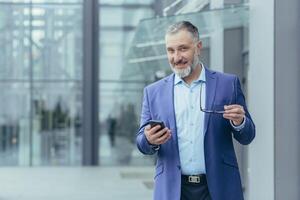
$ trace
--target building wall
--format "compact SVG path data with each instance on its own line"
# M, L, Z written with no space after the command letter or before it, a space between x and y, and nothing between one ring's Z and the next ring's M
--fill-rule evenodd
M262 1L256 0L250 1L250 47L249 90L250 108L253 112L253 117L256 124L257 135L255 140L249 148L249 163L248 167L249 185L249 189L246 194L247 199L255 200L274 199L279 200L284 199L295 200L300 199L300 172L299 174L300 162L299 156L300 150L299 145L300 141L300 137L298 133L300 117L299 100L300 100L299 79L300 72L299 68L300 62L299 54L300 48L300 18L299 14L300 2L296 0L285 1L273 0Z
M275 126L274 117L274 11L274 0L268 0L263 1L259 0L251 0L250 3L249 36L249 51L248 92L248 106L256 126L256 137L252 143L248 146L248 184L249 186L245 194L246 199L251 200L274 200L274 130Z
M275 0L274 33L274 41L275 45L274 49L275 95L275 133L275 199L279 200L283 199L296 200L300 199L300 142L300 136L299 132L300 128L300 110L299 106L300 98L300 78L300 37L300 12L299 14L300 4L299 0L291 0L285 1Z

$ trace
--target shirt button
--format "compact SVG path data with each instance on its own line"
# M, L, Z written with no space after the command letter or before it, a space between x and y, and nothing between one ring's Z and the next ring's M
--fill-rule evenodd
M192 126L195 124L193 123L189 124Z

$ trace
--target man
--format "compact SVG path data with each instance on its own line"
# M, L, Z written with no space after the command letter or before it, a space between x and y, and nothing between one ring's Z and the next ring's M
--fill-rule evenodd
M183 21L171 25L166 32L165 39L168 58L173 74L148 86L144 90L144 94L141 117L141 127L138 132L136 141L139 150L144 154L152 154L157 153L158 158L156 166L154 196L154 200L243 200L243 194L238 166L232 140L232 136L240 143L245 145L250 143L255 138L255 126L247 109L239 81L236 76L212 71L204 67L199 60L200 51L202 46L197 28L189 22ZM162 120L166 127L160 131L160 126L152 127L146 123L150 120Z

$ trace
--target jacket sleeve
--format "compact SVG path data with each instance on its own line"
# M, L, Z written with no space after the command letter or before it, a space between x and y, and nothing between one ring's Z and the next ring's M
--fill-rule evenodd
M234 84L234 88L235 94L236 104L242 105L245 111L245 126L239 131L238 131L233 128L232 127L232 132L235 139L240 143L244 145L250 144L253 139L254 139L255 135L255 126L249 113L247 108L244 95L241 88L240 82L238 78L239 77L235 77Z
M144 89L143 98L142 109L141 116L140 127L137 133L136 139L136 143L138 148L141 153L149 155L156 153L156 151L149 143L144 133L145 126L143 125L146 124L150 119L151 121L151 115L149 103L148 92L147 88Z

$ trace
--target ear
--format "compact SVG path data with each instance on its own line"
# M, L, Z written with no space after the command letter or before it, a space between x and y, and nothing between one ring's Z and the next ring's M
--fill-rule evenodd
M196 48L197 46L197 50L199 56L202 48L202 42L200 39L197 43Z
M202 49L202 41L200 39L197 43L197 49L200 50Z

